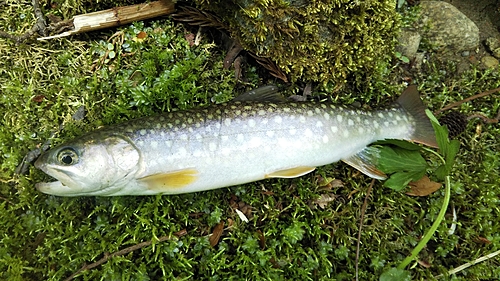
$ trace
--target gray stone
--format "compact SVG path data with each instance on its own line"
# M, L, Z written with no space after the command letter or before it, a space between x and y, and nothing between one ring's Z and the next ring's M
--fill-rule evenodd
M420 3L421 11L419 26L422 31L422 36L426 38L429 43L439 48L448 48L454 51L459 51L476 49L479 45L479 30L475 23L468 18L454 6L448 3L439 1L423 1Z
M398 39L398 46L396 47L396 51L401 53L404 56L410 59L411 60L415 58L415 54L416 54L420 43L421 37L421 36L418 32L406 29L401 31L401 33Z
M487 48L488 51L493 52L494 52L494 50L500 47L500 40L494 37L490 37L485 40L485 44Z
M487 68L495 68L499 65L499 61L495 58L491 56L485 56L481 59L481 63Z
M492 51L493 56L499 59L500 59L500 48L497 48Z

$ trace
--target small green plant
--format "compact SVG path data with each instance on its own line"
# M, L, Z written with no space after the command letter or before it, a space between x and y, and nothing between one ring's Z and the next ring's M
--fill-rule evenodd
M435 171L435 176L439 179L445 181L445 192L442 205L440 211L432 225L416 246L411 252L411 255L406 258L399 264L397 268L391 268L387 270L381 275L380 280L385 281L411 280L410 273L405 270L406 266L416 259L421 250L425 247L432 237L443 220L451 197L451 184L449 175L453 166L460 144L457 140L449 140L447 128L440 125L438 121L429 110L426 110L427 115L431 120L432 125L435 131L440 153L440 155L433 150L426 148L423 149L435 155L439 159L441 163ZM416 150L409 150L406 152L400 151L389 154L380 159L379 167L385 172L391 172L393 173L389 179L391 183L389 187L400 191L402 186L406 186L408 182L416 180L422 177L427 165L419 153L412 153ZM404 171L395 171L396 166L402 167ZM406 158L406 163L397 160L401 160ZM390 151L387 148L382 151ZM414 149L413 145L408 147ZM408 151L412 151L411 155Z

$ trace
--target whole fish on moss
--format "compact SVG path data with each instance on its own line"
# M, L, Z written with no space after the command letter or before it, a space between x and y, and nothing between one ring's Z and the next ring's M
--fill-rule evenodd
M291 103L255 102L231 102L199 109L169 112L162 115L138 119L107 127L84 135L50 150L36 161L35 166L58 180L54 182L36 184L37 189L44 193L62 196L99 196L177 194L201 191L236 185L269 178L289 178L298 177L313 171L316 167L342 160L370 176L382 180L386 176L372 165L377 155L366 148L370 143L385 139L402 139L437 147L435 133L424 111L425 107L421 101L415 86L409 86L391 108L372 111L364 111L337 106L329 103L307 102Z

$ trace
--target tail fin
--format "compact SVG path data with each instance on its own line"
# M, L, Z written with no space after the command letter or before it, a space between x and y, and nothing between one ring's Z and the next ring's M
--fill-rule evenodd
M421 100L417 89L416 85L410 85L401 95L396 102L398 104L412 116L415 122L415 130L410 139L410 140L415 142L424 144L433 147L438 147L434 130L430 121L425 112L426 107Z

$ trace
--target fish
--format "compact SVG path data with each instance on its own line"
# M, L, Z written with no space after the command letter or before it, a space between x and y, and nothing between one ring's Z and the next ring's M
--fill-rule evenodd
M378 155L369 145L379 140L392 139L406 140L437 148L435 133L415 85L410 85L392 105L386 108L368 111L337 105L333 103L309 101L303 102L275 102L238 100L197 109L167 112L160 115L140 118L102 128L83 135L47 151L34 163L36 167L57 181L36 183L35 187L42 193L60 196L108 196L170 194L190 193L243 184L265 179L300 177L313 171L317 167L337 162L341 160L373 178L385 179L386 175L375 167Z

